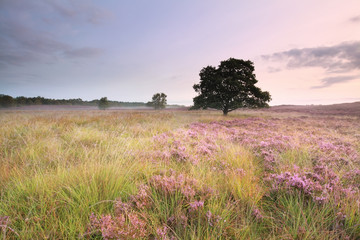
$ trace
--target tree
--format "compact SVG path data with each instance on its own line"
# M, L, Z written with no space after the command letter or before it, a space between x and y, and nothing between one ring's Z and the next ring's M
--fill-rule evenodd
M23 96L18 96L20 97L16 97L15 99L17 106L21 106L26 105L27 99L27 98Z
M11 96L2 94L0 94L0 107L12 107L14 104L14 100Z
M107 98L108 97L104 97L100 99L98 103L98 105L99 109L104 110L109 107L109 102Z
M39 96L37 97L36 97L33 103L36 105L41 105L45 102L43 102L44 98Z
M254 73L254 67L253 63L254 62L231 58L221 62L218 68L211 66L207 66L200 71L200 83L193 86L194 89L199 95L193 98L194 106L190 109L202 109L213 108L222 110L224 115L225 115L234 110L240 108L251 108L268 107L268 103L271 99L269 92L263 91L254 85L258 82Z
M167 102L166 97L167 99L167 95L163 93L158 93L154 94L151 101L146 104L147 106L154 107L156 109L162 109L166 107Z

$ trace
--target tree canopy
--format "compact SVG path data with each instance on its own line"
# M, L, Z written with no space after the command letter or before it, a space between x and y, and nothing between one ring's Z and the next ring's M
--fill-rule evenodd
M0 94L0 106L3 107L9 107L13 106L15 101L14 100L11 96L2 94Z
M147 105L148 106L154 107L156 109L162 109L166 107L167 102L166 97L167 99L167 95L163 93L157 93L153 95L152 100L153 101L148 102Z
M255 68L253 62L232 58L229 59L221 62L218 68L211 66L204 67L200 72L200 83L193 86L194 89L199 95L193 98L194 106L190 109L200 109L213 108L222 110L224 115L238 108L251 108L268 107L268 103L271 99L269 92L263 91L254 85L258 82L254 73Z
M98 105L99 109L104 110L109 107L109 102L107 98L108 97L104 97L100 99Z

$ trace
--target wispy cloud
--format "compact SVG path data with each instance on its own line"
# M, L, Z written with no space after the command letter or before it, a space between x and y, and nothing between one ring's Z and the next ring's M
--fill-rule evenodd
M18 12L23 12L25 11L31 13L35 12L37 13L42 12L46 12L50 14L54 17L54 15L58 15L68 21L84 21L92 24L96 24L101 23L112 17L112 13L100 7L93 5L90 1L84 0L78 0L74 1L70 0L41 0L37 1L19 0L1 0L0 5L0 9L3 9L7 11Z
M360 22L360 15L350 18L350 21L353 22L357 23Z
M274 73L282 71L281 70L281 68L269 67L268 66L267 71L270 73Z
M62 52L70 50L72 47L68 44L58 40L53 36L50 33L32 30L24 24L11 20L0 22L1 41L0 48L0 66L3 67L10 65L21 66L28 63L41 62L50 62L56 59L57 55Z
M64 53L67 57L74 58L90 58L100 56L103 52L103 50L99 48L95 48L85 47L83 48L81 48L69 50L64 52Z
M26 64L39 62L44 63L53 63L64 56L74 58L87 58L100 56L103 51L99 47L77 46L61 38L57 32L52 30L65 23L70 26L74 25L74 21L93 24L101 22L106 16L106 12L91 5L87 2L82 1L58 1L54 0L32 1L27 1L1 0L0 9L0 69L9 66L21 66ZM42 21L47 18L52 18L52 22Z
M50 0L46 0L44 3L48 4L54 11L63 17L72 19L77 20L84 20L89 23L96 24L103 22L111 16L111 13L103 9L96 7L92 5L87 1L66 1Z
M334 46L326 47L320 47L297 49L292 49L287 51L274 53L270 55L263 55L262 58L266 60L273 61L282 61L287 62L287 67L291 69L295 68L310 67L319 67L324 69L328 72L345 72L351 70L360 69L360 40L355 42L347 42L339 44Z
M321 80L322 84L320 85L311 87L312 89L316 89L329 87L335 84L348 82L353 80L358 79L360 80L360 76L336 76L334 77L330 77L324 78Z

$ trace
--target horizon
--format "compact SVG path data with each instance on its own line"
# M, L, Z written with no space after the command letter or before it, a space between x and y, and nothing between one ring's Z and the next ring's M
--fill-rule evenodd
M217 1L187 1L172 3L159 0L151 2L114 1L100 2L80 0L75 2L54 0L43 1L5 0L0 3L0 93L11 96L40 97L56 99L73 99L80 98L85 101L99 99L104 96L113 101L132 102L149 102L154 93L163 92L168 95L168 104L191 106L196 95L192 86L200 81L199 76L200 69L209 65L216 66L230 57L254 61L257 86L272 95L270 106L289 105L325 105L360 101L360 42L358 31L360 24L360 3L356 0L338 1L305 1L293 3L281 0L271 2L259 1L250 2L240 1L221 2Z
M269 107L293 106L326 106L342 104L347 104L360 103L360 99L356 101L342 102L323 104L284 104L272 105L270 102ZM86 102L99 101L100 99L101 98L97 99L86 100L79 98L45 98L46 99L50 99L58 101L61 100L67 100L65 101L79 99L82 101ZM147 102L135 101L130 102L128 101L116 100L108 99L109 102L111 102L129 104L135 103L138 104L145 104L145 106ZM166 106L192 107L192 105L186 105L174 103L167 103ZM154 107L142 106L124 106L119 108L124 108L134 109L146 107L147 108L152 108ZM32 98L36 98L38 97L43 98L42 96L29 97L25 96L10 96L14 99L19 97ZM61 106L65 106L68 104L42 104L40 105ZM36 106L36 104L25 104L25 106ZM118 108L120 107L118 106L112 106L108 108ZM71 104L74 106L81 106L81 104ZM2 95L8 95L0 93L0 97ZM12 106L15 107L17 106Z

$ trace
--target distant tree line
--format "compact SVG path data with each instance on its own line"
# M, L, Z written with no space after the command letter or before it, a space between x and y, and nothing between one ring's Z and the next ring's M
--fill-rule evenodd
M94 106L98 106L100 100L97 99L89 101L85 101L80 98L72 99L50 99L38 96L39 97L26 97L22 96L18 97L13 97L8 95L0 94L0 107L14 107L18 106L37 105L75 105ZM108 100L108 107L145 107L147 103L141 102L126 102L114 101Z

